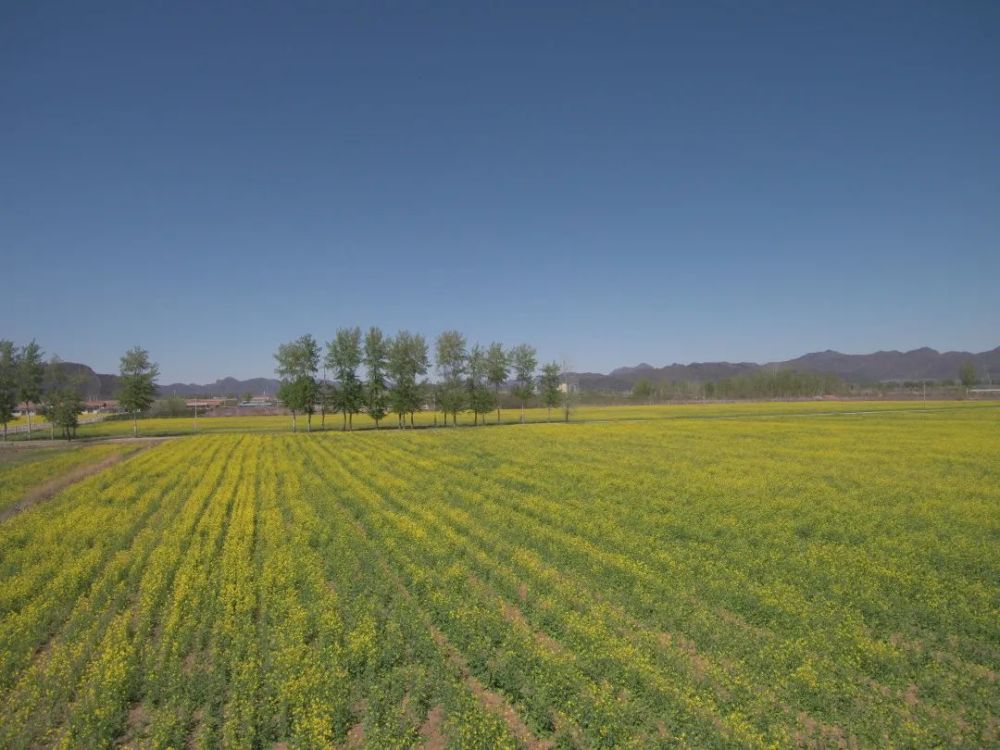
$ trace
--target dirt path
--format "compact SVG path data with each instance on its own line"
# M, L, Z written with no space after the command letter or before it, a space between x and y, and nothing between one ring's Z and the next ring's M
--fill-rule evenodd
M112 437L86 438L81 441L83 442L98 444L113 443L144 445L150 446L155 445L170 439L173 439L178 436L124 436L122 437Z
M49 499L62 490L91 476L103 471L164 441L167 438L149 438L136 440L130 439L115 442L134 442L139 444L136 449L125 453L112 455L97 462L77 467L27 491L17 502L0 512L0 523L17 514Z

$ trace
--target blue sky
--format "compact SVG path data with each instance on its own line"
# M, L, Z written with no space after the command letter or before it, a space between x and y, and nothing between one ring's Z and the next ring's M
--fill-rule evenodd
M474 341L534 342L543 358L568 359L578 370L718 359L768 361L828 348L851 352L923 346L981 351L1000 345L1000 3L959 1L856 3L420 3L22 3L5 5L0 32L0 337L38 340L47 352L113 372L124 349L140 343L161 363L162 382L271 375L276 345L308 331L325 341L343 324L412 329L430 336L455 326Z

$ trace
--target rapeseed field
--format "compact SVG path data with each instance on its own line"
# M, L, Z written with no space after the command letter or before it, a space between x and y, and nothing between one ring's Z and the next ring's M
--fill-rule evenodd
M1000 743L1000 409L993 407L789 417L780 408L744 406L711 419L646 419L474 429L204 435L178 438L147 449L0 523L0 746L177 748L326 747L734 747L984 747Z

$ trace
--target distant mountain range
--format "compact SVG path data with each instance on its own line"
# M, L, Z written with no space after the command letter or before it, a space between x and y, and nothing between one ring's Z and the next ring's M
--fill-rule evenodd
M734 363L722 362L675 364L657 368L645 363L632 367L618 368L607 374L591 373L577 373L580 388L587 390L622 391L629 390L640 380L647 379L655 383L663 380L700 382L715 381L738 375L752 373L761 369L788 369L836 375L849 382L858 384L899 381L958 379L960 366L969 360L974 363L980 379L1000 383L1000 346L988 352L975 353L951 351L944 353L926 347L905 352L883 351L861 355L845 354L830 350L807 354L794 359L762 364L747 362Z
M189 383L162 384L158 386L159 394L164 397L174 395L183 397L198 396L225 395L242 396L248 393L252 395L275 394L281 382L277 379L263 378L255 378L244 380L227 377L205 385ZM88 400L115 399L119 388L119 376L115 374L101 374L84 364L68 362L59 362L58 366L69 380L80 385L80 390Z
M160 395L194 396L207 395L230 395L241 396L248 393L252 395L275 395L280 384L280 380L267 378L254 378L246 380L239 380L231 377L227 377L210 384L202 385L190 383L175 383L159 386Z
M950 351L942 352L926 347L905 352L883 351L860 355L845 354L830 350L807 354L794 359L762 364L747 362L712 362L668 365L660 368L644 363L632 367L620 367L607 374L585 372L574 375L584 390L627 391L643 378L656 383L664 380L700 382L715 381L764 369L789 369L837 375L849 382L862 384L895 381L958 379L960 366L969 361L973 363L981 380L1000 384L1000 347L980 353ZM240 395L275 394L281 382L272 378L255 378L244 380L228 377L209 384L175 383L159 385L161 396ZM118 375L98 374L86 365L74 363L60 363L74 378L82 382L88 399L113 399L118 389Z

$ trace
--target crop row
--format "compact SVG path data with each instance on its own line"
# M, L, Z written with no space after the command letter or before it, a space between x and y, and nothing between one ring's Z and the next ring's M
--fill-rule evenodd
M747 419L905 412L957 413L989 411L996 414L997 402L971 401L809 401L787 402L717 402L650 405L573 406L570 421L640 421L670 419ZM291 430L291 418L283 415L202 416L197 417L149 418L139 420L139 433L146 435L171 435L228 432L285 432ZM132 420L108 420L80 425L78 433L81 438L108 437L132 434ZM559 422L564 420L564 411L556 409L551 412L543 408L529 408L523 413L527 423ZM313 431L340 431L342 424L341 414L326 415L324 428L319 414L313 416ZM418 428L443 424L441 413L428 410L415 413L414 423ZM520 409L502 409L500 421L504 424L516 424L522 419ZM365 413L353 415L354 430L374 429L374 422ZM458 425L472 425L471 413L458 415ZM391 417L381 422L383 430L396 429L397 425ZM35 433L33 440L48 441L48 431ZM495 424L495 413L487 416L487 424Z
M134 446L116 444L86 446L69 450L23 449L7 463L0 463L0 514L18 502L27 491L47 481L57 478L81 467L97 463L110 457L125 454L135 450Z
M998 517L1000 462L991 415L970 410L814 420L693 420L546 426L517 430L389 432L354 435L217 435L178 440L141 453L0 525L0 746L41 746L217 747L324 746L589 747L984 746L997 740L997 674L1000 669Z
M6 553L0 566L0 713L0 745L9 746L250 747L285 741L295 747L323 747L350 741L402 748L447 729L451 737L483 746L515 746L505 721L474 694L401 590L387 582L371 547L360 543L352 527L329 528L305 499L306 491L265 437L223 437L185 441L150 451L125 466L88 480L47 504L0 525L0 540Z

